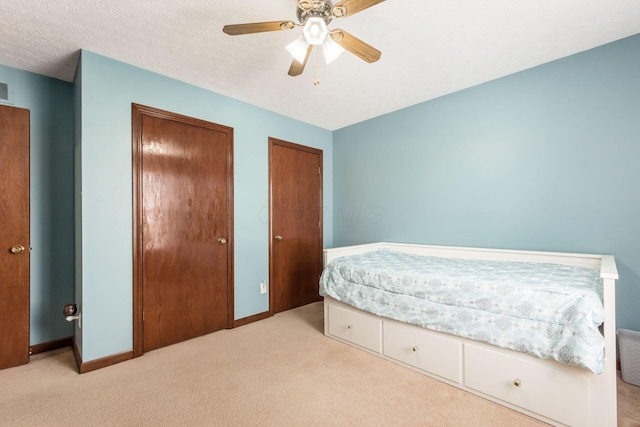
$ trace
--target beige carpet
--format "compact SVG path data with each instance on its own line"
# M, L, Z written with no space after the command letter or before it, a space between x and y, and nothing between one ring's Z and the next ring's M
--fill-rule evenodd
M28 365L0 371L0 426L175 426L293 426L306 425L329 426L535 426L543 423L326 337L322 333L322 303L316 303L232 330L223 331L148 353L143 357L79 376L70 349L63 349L35 356ZM640 426L640 387L620 383L620 426Z

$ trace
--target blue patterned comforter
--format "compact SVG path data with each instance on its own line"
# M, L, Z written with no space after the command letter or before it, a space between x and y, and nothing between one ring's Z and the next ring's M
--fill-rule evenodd
M320 293L360 309L388 318L522 352L542 358L548 358L568 364L587 368L598 375L604 368L604 339L598 328L604 320L602 282L598 271L584 267L526 262L468 260L422 256L382 249L377 251L335 259L327 265L320 279Z

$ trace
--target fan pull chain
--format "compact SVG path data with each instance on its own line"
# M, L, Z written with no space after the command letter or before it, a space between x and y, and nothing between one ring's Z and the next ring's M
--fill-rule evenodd
M314 76L313 85L316 86L320 85L320 79L318 71L320 67L319 66L319 56L317 53L312 60L314 62L313 66L314 72Z

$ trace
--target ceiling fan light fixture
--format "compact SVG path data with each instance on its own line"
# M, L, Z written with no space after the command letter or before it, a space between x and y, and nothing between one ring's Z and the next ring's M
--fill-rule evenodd
M285 47L288 52L301 64L304 62L309 44L308 44L306 39L303 34L296 39Z
M366 62L371 63L378 61L381 56L381 52L363 41L341 29L327 29L334 19L353 15L385 1L386 0L338 0L334 6L334 0L296 0L296 9L297 23L291 20L277 21L271 21L226 25L222 29L224 33L234 36L248 34L281 31L289 31L302 26L302 33L297 39L285 46L286 50L293 56L288 75L294 77L302 74L311 55L314 46L322 46L324 57L327 64L331 63L345 50Z
M344 52L345 49L336 42L330 37L327 37L325 41L322 46L323 48L323 52L326 64L329 64Z
M323 18L316 17L312 17L307 20L304 26L303 30L303 34L308 44L315 45L322 45L327 37L329 33L327 26Z

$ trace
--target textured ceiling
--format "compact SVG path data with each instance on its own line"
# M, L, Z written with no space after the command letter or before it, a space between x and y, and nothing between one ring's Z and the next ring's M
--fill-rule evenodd
M297 37L301 29L230 37L221 31L225 24L296 19L296 0L157 0L144 2L127 0L3 0L0 9L0 64L6 65L68 81L72 81L80 49L85 49L265 108L302 121L333 130L623 38L640 33L640 0L388 0L348 18L332 21L330 28L340 27L382 51L381 61L369 64L346 52L329 66L325 66L319 50L314 51L303 74L297 78L286 75L292 59L283 47ZM320 85L312 84L315 78L320 78Z

